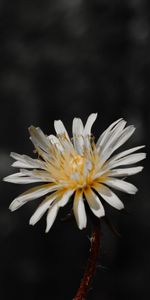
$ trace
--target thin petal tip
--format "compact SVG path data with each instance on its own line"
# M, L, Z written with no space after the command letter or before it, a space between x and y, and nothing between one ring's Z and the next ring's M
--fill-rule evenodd
M139 172L142 172L144 168L142 165L140 168L139 166Z
M34 130L37 130L35 126L32 125L28 127L28 132L29 130L30 135L34 132L36 131Z
M33 218L30 218L29 222L29 226L30 225L34 226L35 224L32 219Z
M138 188L136 187L135 187L132 192L131 194L133 194L133 195L137 193L138 192Z
M8 176L7 176L2 179L4 182L8 182L12 183L12 178L10 177L12 175L10 175Z
M118 206L118 210L121 210L125 208L123 203L120 203L120 206Z
M7 182L7 177L4 177L2 180L2 181Z
M10 152L10 157L14 158L14 155L17 153L13 152Z
M81 230L82 230L86 227L80 227L82 226L78 227L80 231Z
M12 163L11 166L11 167L15 167L16 165L16 161Z
M90 115L96 118L97 118L98 114L97 112L96 112L94 113L93 113Z
M31 125L27 128L30 130L36 128L32 125Z
M120 210L124 209L124 204L117 196L116 202L114 199L114 202L110 203L112 202L109 203L111 207L112 206L114 208L118 210Z
M45 234L46 234L50 231L49 230L47 227L45 230Z
M82 230L86 228L86 224L81 224L83 225L79 224L78 227L81 231Z
M18 209L16 207L12 202L9 207L9 210L12 212Z
M97 217L100 218L101 218L105 216L105 210L101 211L103 212L100 212L99 216L98 214Z

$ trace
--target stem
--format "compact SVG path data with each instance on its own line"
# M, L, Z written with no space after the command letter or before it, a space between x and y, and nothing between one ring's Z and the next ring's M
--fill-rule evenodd
M85 270L83 277L81 281L80 286L73 300L85 300L87 296L89 288L90 285L95 274L96 267L100 244L100 224L99 220L95 219L93 223L93 230L91 238L91 247L89 256L86 269Z

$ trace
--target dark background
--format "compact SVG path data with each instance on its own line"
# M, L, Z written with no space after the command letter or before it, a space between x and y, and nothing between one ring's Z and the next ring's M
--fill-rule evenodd
M113 121L121 117L137 127L136 133L128 143L128 147L146 143L149 151L150 116L149 102L150 90L150 2L146 0L111 1L107 0L56 0L50 1L0 0L0 142L0 174L2 178L14 171L10 166L12 160L8 157L11 150L19 153L32 154L33 148L28 138L28 127L32 124L40 127L48 134L54 132L53 125L53 119L63 119L69 132L71 132L71 123L74 116L79 116L85 121L90 112L98 112L99 116L93 128L93 132L97 138L102 131ZM62 210L49 233L45 234L45 217L34 227L28 226L28 221L38 204L40 200L28 204L19 210L11 214L8 209L9 203L18 195L30 186L13 185L1 182L0 186L1 192L0 221L0 237L1 241L0 250L0 294L2 300L8 299L35 300L41 299L62 300L71 300L77 288L87 260L90 243L88 237L90 233L90 224L85 231L79 231L74 220L64 224L60 220L68 208ZM146 299L150 298L150 234L149 163L148 158L144 163L145 167L144 172L129 179L140 188L136 196L118 193L125 204L126 214L110 208L106 209L110 218L122 235L120 239L112 235L106 225L102 224L103 235L102 239L99 266L91 289L88 297L89 300Z

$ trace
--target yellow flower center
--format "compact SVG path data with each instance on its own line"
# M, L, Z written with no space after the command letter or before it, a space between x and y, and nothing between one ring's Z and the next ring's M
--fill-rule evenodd
M76 190L82 188L84 189L88 186L93 186L97 182L104 182L107 176L106 174L101 176L95 177L95 174L100 172L102 168L99 168L99 155L96 150L94 142L89 146L89 149L84 149L82 156L77 153L73 147L66 148L67 149L63 151L59 151L55 145L52 145L51 149L51 153L53 153L52 159L46 161L46 166L51 178L58 184L64 184L65 187L69 189L74 189ZM68 140L61 139L61 143L62 141L66 142L66 147L67 147Z
M78 172L76 171L82 172L84 168L84 166L85 160L82 156L78 155L76 156L72 159L70 163L71 165L72 171L74 172Z

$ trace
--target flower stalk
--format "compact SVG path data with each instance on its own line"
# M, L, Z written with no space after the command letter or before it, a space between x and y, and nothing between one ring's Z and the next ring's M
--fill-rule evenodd
M97 262L99 254L100 242L101 237L100 220L96 218L93 218L93 230L91 238L91 245L90 252L86 268L82 279L81 280L79 288L73 300L85 300L88 294L89 288L94 277L96 269Z

